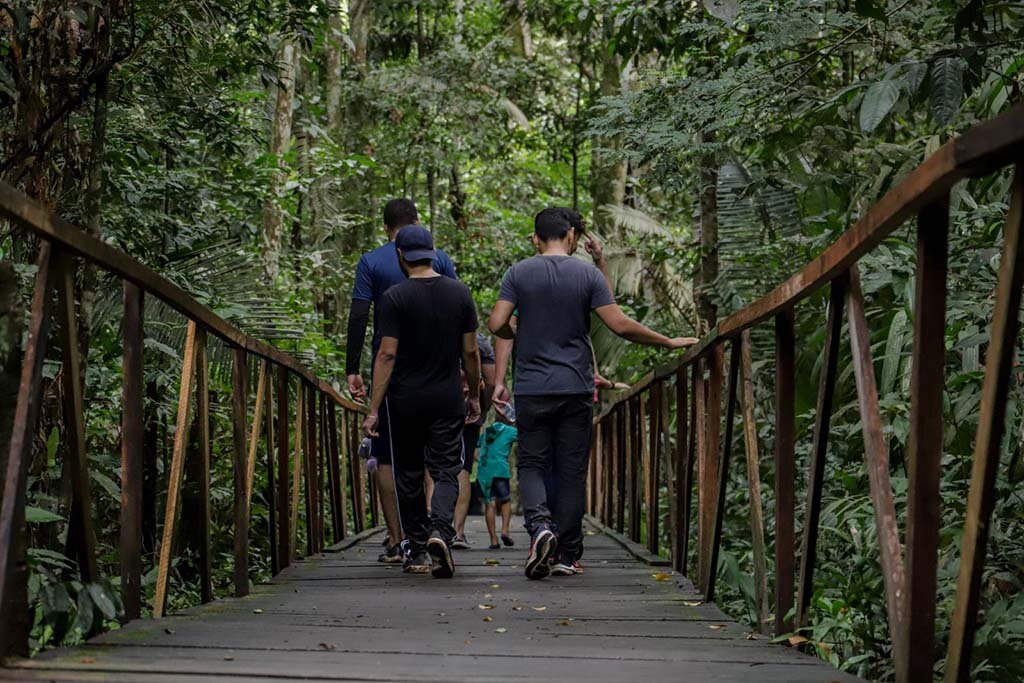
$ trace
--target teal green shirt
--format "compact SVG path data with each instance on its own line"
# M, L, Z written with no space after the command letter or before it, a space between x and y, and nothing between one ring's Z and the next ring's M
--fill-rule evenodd
M477 467L477 478L484 490L488 489L491 480L495 478L510 478L509 455L517 437L517 428L499 422L495 422L484 430L480 437L479 444L479 450L480 454Z

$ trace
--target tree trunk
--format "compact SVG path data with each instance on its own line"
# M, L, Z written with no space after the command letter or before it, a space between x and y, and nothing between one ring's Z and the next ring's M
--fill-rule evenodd
M719 273L717 188L718 176L717 158L715 152L708 152L700 158L700 230L701 258L698 288L697 309L701 334L713 328L717 322L717 307L714 300L713 287ZM711 144L715 142L714 132L704 132L700 137L702 144Z
M468 218L466 212L465 202L467 197L465 192L461 187L459 172L457 162L453 162L450 168L450 185L448 197L450 204L450 214L455 225L458 243L460 243L468 225Z
M372 4L372 0L350 0L348 8L349 22L349 32L352 45L350 49L349 62L361 76L365 76L367 64L367 51Z
M599 137L592 140L592 165L591 178L593 205L593 222L596 232L603 235L612 235L615 229L613 224L603 207L608 206L621 206L624 198L627 170L625 161L619 158L618 152L621 147L621 139L617 136L607 138ZM616 96L621 94L623 82L622 73L622 64L620 56L604 48L599 51L601 55L599 90L600 96ZM612 36L612 17L605 17L604 28L605 39L610 40Z
M327 35L325 43L326 66L325 70L326 92L326 111L328 131L332 135L336 134L336 130L340 122L342 37L343 32L342 19L337 4L328 5L329 11L327 22Z
M278 168L271 176L268 196L263 213L263 239L262 250L264 277L268 283L273 282L279 274L282 248L284 215L280 205L280 195L287 176L284 159L284 155L288 151L292 130L292 118L295 83L295 70L297 59L297 49L290 39L282 38L278 59L278 84L269 151L276 160Z
M530 27L526 13L526 0L507 0L508 11L512 18L513 51L516 55L527 59L532 58L534 52Z

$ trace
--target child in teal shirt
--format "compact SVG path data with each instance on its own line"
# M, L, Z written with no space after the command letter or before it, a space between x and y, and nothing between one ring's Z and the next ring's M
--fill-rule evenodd
M496 518L499 508L502 519L502 528L501 541L506 546L512 546L514 542L510 535L511 503L511 493L510 484L511 472L509 462L511 450L516 441L517 431L515 427L495 421L481 434L479 442L479 458L477 466L477 480L482 490L486 506L485 518L491 541L490 549L500 548L496 531Z

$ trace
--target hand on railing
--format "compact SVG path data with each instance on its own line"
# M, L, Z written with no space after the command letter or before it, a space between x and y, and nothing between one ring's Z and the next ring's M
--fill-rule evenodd
M699 339L695 337L677 337L669 339L668 344L666 344L666 348L673 350L688 348L698 343Z
M366 396L365 384L361 375L357 374L352 374L347 376L348 387L350 394L354 400L365 400Z

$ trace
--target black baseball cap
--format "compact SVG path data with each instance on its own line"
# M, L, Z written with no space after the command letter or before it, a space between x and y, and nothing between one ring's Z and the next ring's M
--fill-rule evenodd
M395 240L396 247L401 250L402 254L406 261L417 261L435 258L435 250L431 232L421 225L409 225L400 229Z

